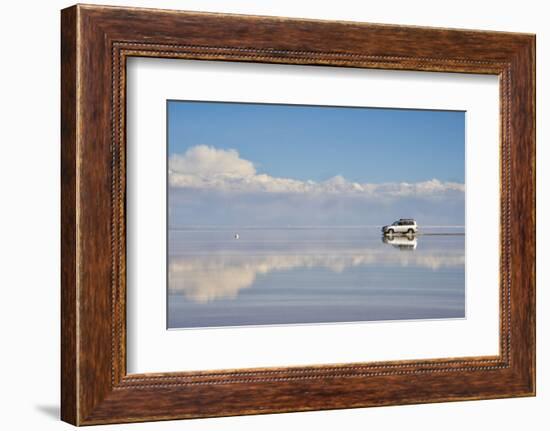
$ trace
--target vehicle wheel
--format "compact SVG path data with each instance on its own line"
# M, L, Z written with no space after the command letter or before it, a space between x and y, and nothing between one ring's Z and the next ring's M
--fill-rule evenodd
M392 229L388 229L387 233L388 235L392 235L394 234L394 230Z
M409 229L407 233L411 235L414 233L413 229Z

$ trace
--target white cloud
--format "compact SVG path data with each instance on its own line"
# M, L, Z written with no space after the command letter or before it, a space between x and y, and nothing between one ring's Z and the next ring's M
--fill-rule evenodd
M236 150L232 149L228 150L218 149L204 145L198 145L187 150L183 155L177 154L172 155L169 160L169 182L171 187L197 189L207 189L232 192L258 192L304 194L346 194L360 196L404 197L411 196L427 197L444 195L449 192L456 192L463 193L465 189L464 184L452 182L444 182L434 179L428 181L413 183L380 183L382 184L352 182L340 175L335 176L325 181L317 182L311 180L305 181L288 178L273 177L267 174L259 174L252 162L242 158Z
M184 155L175 154L170 157L169 164L169 169L174 172L192 176L223 175L241 177L253 176L257 173L252 162L240 158L239 153L233 149L226 150L218 149L204 145L199 145L188 149Z

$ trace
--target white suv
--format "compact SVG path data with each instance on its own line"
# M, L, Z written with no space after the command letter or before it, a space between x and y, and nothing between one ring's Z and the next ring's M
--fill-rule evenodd
M418 229L416 221L412 219L399 219L390 225L384 226L381 229L384 235L403 234L416 234Z

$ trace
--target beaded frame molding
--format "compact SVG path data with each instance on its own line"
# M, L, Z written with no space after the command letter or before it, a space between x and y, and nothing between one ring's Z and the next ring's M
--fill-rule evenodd
M145 9L79 5L62 10L61 46L62 192L62 344L61 418L66 422L81 425L360 407L535 395L535 35L443 29ZM126 247L125 234L126 164L126 59L133 56L184 59L339 66L344 67L492 74L500 77L500 311L500 350L498 356L320 365L288 367L145 374L126 374Z

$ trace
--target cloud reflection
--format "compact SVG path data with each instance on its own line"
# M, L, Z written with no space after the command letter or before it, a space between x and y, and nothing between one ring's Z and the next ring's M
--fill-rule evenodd
M351 268L383 265L405 267L420 267L436 271L441 268L465 266L464 249L450 250L433 250L409 253L397 250L356 249L333 252L322 250L315 252L309 250L305 253L282 253L278 254L266 253L254 255L231 252L230 254L221 253L215 254L171 257L169 264L169 287L170 293L184 294L185 298L197 303L206 303L220 299L235 299L242 290L252 287L258 276L277 271L285 271L298 269L321 268L339 273Z

